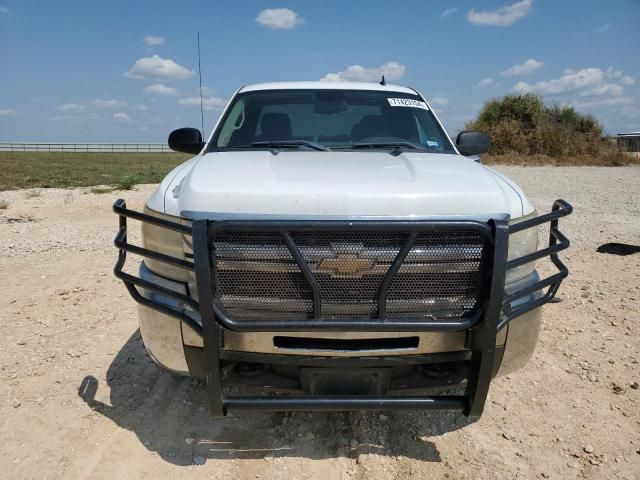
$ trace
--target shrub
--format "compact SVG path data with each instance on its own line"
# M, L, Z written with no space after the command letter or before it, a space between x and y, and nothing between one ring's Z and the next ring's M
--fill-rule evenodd
M140 178L136 176L132 175L124 175L115 185L116 189L121 190L131 190L136 184L140 183Z
M495 158L504 155L516 154L560 158L558 159L575 158L598 157L606 164L621 164L630 162L624 155L620 155L616 148L603 137L603 128L593 116L580 113L570 106L554 104L546 107L541 98L533 94L509 95L488 101L479 113L477 119L465 125L465 129L483 131L492 137L492 148L491 153Z

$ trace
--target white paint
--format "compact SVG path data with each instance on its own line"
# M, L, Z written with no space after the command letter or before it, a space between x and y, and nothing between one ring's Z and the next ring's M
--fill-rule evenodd
M199 212L216 213L218 217L244 215L251 217L265 215L293 217L398 217L463 216L474 217L505 213L515 218L523 215L523 205L518 192L506 181L482 165L459 155L406 152L397 156L378 151L321 152L307 151L282 151L277 156L268 151L212 152L192 160L188 166L175 173L171 181L159 187L164 191L166 213L177 216L182 212ZM173 188L181 182L178 198L174 198Z

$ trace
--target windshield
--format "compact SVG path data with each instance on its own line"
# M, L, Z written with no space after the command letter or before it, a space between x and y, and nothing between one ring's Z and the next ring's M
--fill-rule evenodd
M357 149L410 149L446 153L455 153L450 141L423 100L417 95L397 92L332 90L273 90L248 92L237 95L218 127L208 150L220 150L250 148L301 148L318 150Z

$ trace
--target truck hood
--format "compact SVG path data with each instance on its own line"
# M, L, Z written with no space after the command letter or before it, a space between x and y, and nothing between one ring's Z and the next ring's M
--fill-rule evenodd
M280 152L275 155L268 151L214 152L192 160L165 183L162 194L165 213L192 218L205 215L211 218L260 218L266 215L293 218L335 217L344 218L415 218L445 216L488 217L498 214L509 214L513 218L523 216L526 201L516 185L497 173L474 161L458 155L408 152L395 156L385 152L322 152L297 150Z

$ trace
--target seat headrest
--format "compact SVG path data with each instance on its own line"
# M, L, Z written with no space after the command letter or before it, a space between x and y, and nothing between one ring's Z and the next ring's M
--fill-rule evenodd
M290 140L292 136L291 122L289 116L285 113L267 113L262 116L261 123L261 127L262 133L261 138L265 140Z
M366 115L352 128L351 136L353 141L357 141L365 138L379 136L389 136L386 132L386 122L384 116L380 115Z

